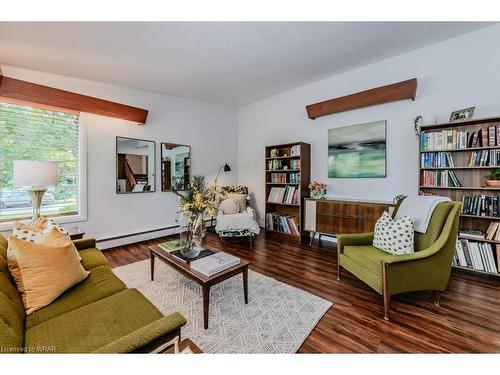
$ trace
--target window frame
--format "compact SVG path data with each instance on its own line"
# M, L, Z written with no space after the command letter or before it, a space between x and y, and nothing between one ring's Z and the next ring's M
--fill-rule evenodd
M51 216L49 217L55 220L60 224L74 223L87 221L87 140L87 128L84 120L83 119L82 113L79 113L79 196L79 209L78 214L69 215ZM0 222L0 231L10 231L15 220ZM39 108L40 107L30 103L15 103L35 108ZM31 218L16 220L27 224L31 224ZM57 109L48 109L62 112L67 112L63 109L59 108ZM69 110L68 113L72 113Z

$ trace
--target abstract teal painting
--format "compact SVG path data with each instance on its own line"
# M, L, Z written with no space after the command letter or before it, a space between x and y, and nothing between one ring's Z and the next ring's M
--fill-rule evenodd
M368 123L338 128L329 129L328 138L328 178L381 178L386 177L386 121L377 121Z

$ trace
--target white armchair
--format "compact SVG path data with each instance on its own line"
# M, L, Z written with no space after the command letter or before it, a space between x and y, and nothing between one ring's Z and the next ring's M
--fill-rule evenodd
M256 212L248 205L245 207L243 212L238 212L241 205L238 205L238 210L228 210L224 213L223 203L219 207L217 215L217 222L215 229L219 236L223 245L224 245L224 240L230 238L247 238L250 242L250 247L252 247L253 237L259 234L260 228L256 220ZM236 212L238 213L231 213Z

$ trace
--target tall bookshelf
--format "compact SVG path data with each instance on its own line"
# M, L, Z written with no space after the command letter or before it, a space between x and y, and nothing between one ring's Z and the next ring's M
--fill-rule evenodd
M491 165L491 156L490 151L500 153L500 117L490 117L492 118L473 119L427 126L422 127L419 145L419 194L447 196L456 201L463 201L464 196L478 196L485 195L498 197L500 202L500 188L485 186L485 180L490 171L500 167L499 163ZM459 230L469 230L486 232L491 222L500 222L500 209L492 215L480 215L467 213L462 206L459 222ZM500 241L472 238L465 236L459 236L459 238L474 242L491 244L495 263L499 265L498 258L500 254ZM454 173L461 186L454 186L452 178L448 177L448 186L430 186L443 183L441 177L439 182L429 178L429 172L438 174L442 172L447 174ZM451 167L448 158L444 164L442 159L440 166L429 166L430 153L449 153L454 163ZM474 152L479 156L481 152L487 153L488 157L483 161L484 165L476 166L469 163ZM473 268L454 265L455 268L477 273L500 277L500 273L496 273L478 270ZM469 137L474 133L478 134L481 129L481 134L486 131L488 135L487 140L482 138L482 142L478 139L473 145ZM490 140L489 127L495 127L494 139ZM442 139L445 134L451 138L445 140ZM435 134L441 133L436 142ZM466 135L460 139L459 132ZM429 137L434 139L429 146Z
M265 149L265 197L266 201L265 205L266 221L266 236L292 241L299 242L307 240L307 236L303 229L304 211L304 198L309 197L310 169L310 144L302 142L295 142L283 144L267 146ZM298 229L298 233L287 233L277 230L272 230L268 228L268 213L276 213L293 217L297 217L299 222ZM273 188L297 188L296 202L292 203L269 201L270 193ZM301 177L297 181L297 176Z

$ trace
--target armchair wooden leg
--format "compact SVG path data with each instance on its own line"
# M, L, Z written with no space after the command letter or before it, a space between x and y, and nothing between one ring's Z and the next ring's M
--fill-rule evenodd
M340 249L337 249L337 280L339 281L341 280L341 276L342 266L340 264ZM338 244L337 245L338 247Z
M436 290L434 290L433 293L434 304L438 307L440 306L440 291Z
M391 297L389 289L388 270L388 264L384 263L382 264L383 282L383 289L384 311L384 319L389 322L389 315L390 303Z

